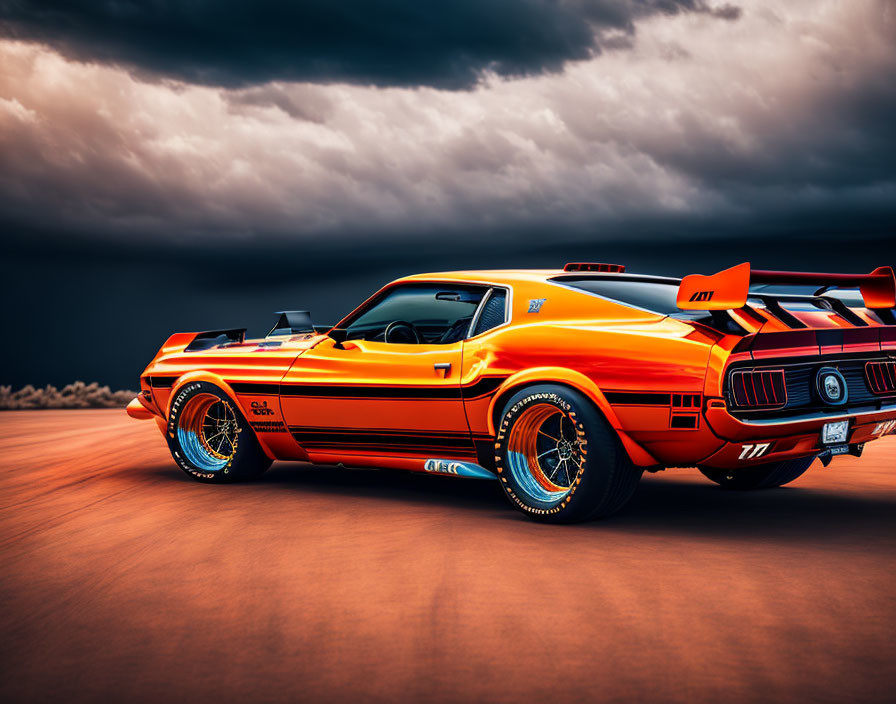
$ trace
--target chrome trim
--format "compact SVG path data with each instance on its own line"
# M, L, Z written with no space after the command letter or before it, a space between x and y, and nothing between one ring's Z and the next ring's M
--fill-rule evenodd
M466 461L433 458L435 459L426 459L424 463L424 471L430 474L436 474L451 475L459 477L493 480L498 479L495 473L475 463Z
M482 335L488 334L512 323L512 308L514 288L512 284L498 283L492 281L480 280L455 279L443 277L434 277L409 280L400 279L385 286L367 299L368 301L386 289L396 286L407 284L419 284L442 283L447 284L488 287L490 289L504 289L507 293L505 304L505 322L478 335L473 338L469 337L465 339L475 339ZM342 320L349 317L359 310L363 303Z
M847 382L842 373L837 368L825 366L817 370L815 376L815 386L817 394L821 400L830 406L836 407L847 405L849 398L849 390ZM842 398L838 400L832 400L826 390L822 386L822 377L826 375L830 375L835 377L842 393ZM867 385L867 378L864 380Z
M880 392L876 391L872 385L869 369L870 365L878 365L883 366L894 363L892 357L884 360L870 360L865 362L864 371L866 384L875 396L882 396L891 395L896 392L896 391L886 390ZM884 374L883 378L886 383L890 373L885 368L882 374Z
M729 406L741 410L773 411L782 409L786 406L789 400L786 379L786 374L783 368L777 367L770 369L757 369L744 367L746 368L735 368L729 371L728 380L728 386ZM740 405L737 401L733 386L734 382L734 376L737 374L774 373L779 371L782 375L784 390L784 401L780 404L745 406Z
M484 284L491 287L479 306L483 306L486 297L490 297L492 291L496 289L501 289L506 291L505 301L504 322L477 335L473 336L469 336L470 332L476 327L472 323L468 331L468 335L465 340L475 339L479 337L493 332L512 323L512 318L513 286L505 284L485 283ZM474 316L474 323L478 321L478 318L481 311L478 309ZM472 282L475 284L483 285L484 282Z
M880 349L878 352L868 351L827 355L822 354L808 355L800 362L782 362L780 357L774 357L768 358L768 364L764 358L738 361L727 364L723 375L725 387L724 391L727 398L729 413L731 408L737 411L775 412L785 407L773 408L758 408L738 405L733 397L732 378L735 373L746 371L765 372L784 370L786 375L786 370L800 368L815 369L817 383L818 365L824 365L820 368L826 368L834 364L854 362L865 364L864 375L864 383L875 397L890 396L894 393L876 394L871 387L867 375L867 365L873 363L886 363L893 360L892 354ZM813 361L805 361L808 357L812 357ZM830 404L830 408L836 408L836 404ZM875 354L885 357L874 357Z
M744 420L730 414L730 412L726 407L725 412L735 421L741 424L751 426L763 426L786 425L806 422L816 420L823 420L827 422L834 422L840 420L858 419L867 416L875 415L883 413L896 412L896 405L889 405L873 411L851 412L847 411L836 415L829 415L821 412L817 412L801 416L784 419L774 419Z
M727 364L726 371L736 371L753 363L752 369L756 371L765 371L785 367L791 367L810 366L814 364L828 365L837 363L852 362L863 362L867 363L892 361L896 358L890 350L869 351L865 350L852 353L804 355L804 360L811 357L813 361L791 362L786 361L787 355L749 360L740 360ZM873 358L876 353L879 358Z
M464 339L467 339L471 336L473 329L474 331L484 308L487 302L495 289L493 287L488 289L482 298L472 318L465 336Z
M490 290L496 288L504 289L507 293L505 305L505 322L479 335L484 335L512 323L512 310L513 286L510 284L487 281L475 281L463 279L443 278L426 279L422 278L409 280L401 279L388 283L375 292L335 324L331 329L346 329L341 327L342 323L366 311L365 306L382 293L395 287L412 284L448 284L462 286L482 287ZM483 296L488 295L489 291Z

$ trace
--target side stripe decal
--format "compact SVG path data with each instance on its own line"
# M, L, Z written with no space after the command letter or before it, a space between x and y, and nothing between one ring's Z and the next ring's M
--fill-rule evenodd
M282 383L280 387L281 396L320 397L351 398L406 398L461 399L460 386L389 386L311 385Z
M646 405L671 406L671 394L667 393L647 392L613 392L609 391L604 394L608 402L613 405Z
M493 393L507 377L499 377L483 377L473 384L466 386L385 386L363 385L330 385L248 382L234 382L230 385L237 394L273 395L326 398L367 398L400 399L470 399L483 397Z
M501 384L506 380L507 376L496 376L492 377L483 377L473 384L461 387L462 393L464 399L470 399L483 397L494 393Z
M238 394L271 395L279 395L280 391L280 385L276 383L239 382L235 382L230 385L234 392Z
M303 445L320 447L322 446L388 449L431 449L435 448L464 450L468 453L474 452L473 440L469 433L441 433L426 431L365 430L323 428L291 426L290 430L296 441Z

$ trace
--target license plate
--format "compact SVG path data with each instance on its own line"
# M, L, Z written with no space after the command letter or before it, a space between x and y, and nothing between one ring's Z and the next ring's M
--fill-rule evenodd
M827 452L832 456L844 455L849 453L850 449L849 445L836 445L826 449L826 453Z
M846 443L849 429L849 420L827 423L823 426L822 435L822 443L825 445L838 445Z

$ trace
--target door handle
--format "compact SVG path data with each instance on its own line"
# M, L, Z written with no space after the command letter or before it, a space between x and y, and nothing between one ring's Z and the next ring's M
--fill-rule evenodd
M444 362L442 363L434 363L434 370L439 371L443 371L446 378L450 372L451 368L451 363Z

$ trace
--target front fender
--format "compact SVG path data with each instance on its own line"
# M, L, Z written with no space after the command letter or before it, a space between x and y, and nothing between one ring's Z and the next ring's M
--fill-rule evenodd
M496 413L511 395L521 388L532 384L553 383L569 386L581 392L594 403L616 432L629 456L637 466L645 467L659 465L658 461L626 433L619 420L605 396L595 382L580 372L560 367L538 367L520 371L508 377L495 394L489 406L487 419L489 432L493 436L497 434L495 423Z
M244 417L247 417L246 410L229 384L221 376L205 370L189 372L178 378L169 397L166 412L166 418L170 416L171 405L181 389L186 385L193 382L203 381L213 384L226 394L240 410ZM253 432L256 439L269 459L277 459L267 444L258 434Z

